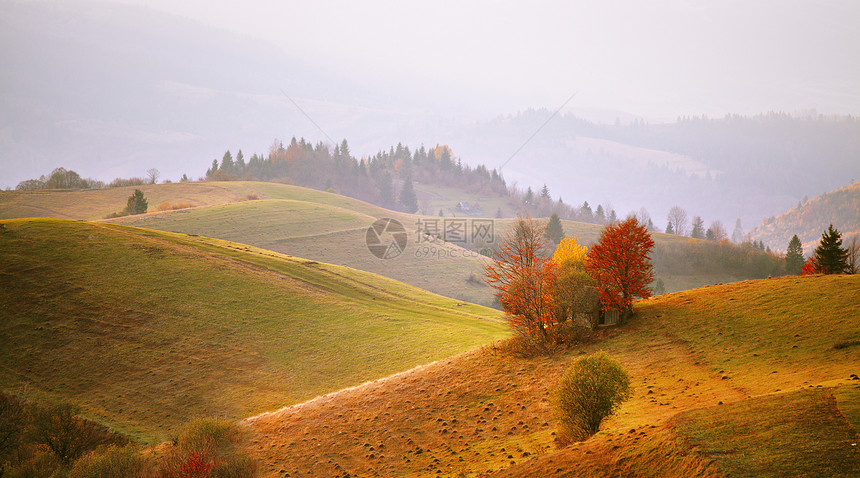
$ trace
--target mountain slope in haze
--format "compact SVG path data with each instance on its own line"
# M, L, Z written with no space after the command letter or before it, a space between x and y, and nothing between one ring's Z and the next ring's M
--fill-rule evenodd
M514 359L491 345L444 361L247 420L256 438L255 454L263 460L266 476L308 474L327 476L359 475L568 476L852 476L860 471L860 457L853 446L858 432L851 424L860 423L860 382L852 378L860 357L860 345L835 349L835 343L860 339L856 323L860 276L821 276L750 281L669 294L635 304L638 316L625 326L601 331L603 340L552 358ZM551 409L551 394L566 366L580 356L604 349L631 374L633 397L588 440L558 450L554 441L555 422Z
M180 424L199 416L241 418L443 358L510 335L498 311L451 300L374 274L293 257L230 242L113 225L49 219L3 220L0 248L0 388L24 393L26 398L66 400L83 406L86 414L132 436L148 440L163 439Z
M860 181L805 201L777 216L764 219L760 225L750 231L750 237L762 241L775 250L785 250L792 236L796 234L801 241L805 254L810 255L819 242L822 234L831 224L842 233L843 240L860 233Z
M552 110L541 109L526 111L450 130L443 138L469 165L483 164L490 168L502 168L507 182L537 191L546 183L554 198L561 197L569 204L612 204L621 218L645 206L660 230L664 230L666 215L674 205L684 208L690 218L701 215L706 224L719 219L729 230L740 217L744 231L756 226L762 219L782 212L806 195L813 196L844 186L847 181L860 177L860 120L853 116L770 113L750 117L728 116L721 118L679 118L674 123L650 124L639 119L630 123L595 124L569 114L554 115Z

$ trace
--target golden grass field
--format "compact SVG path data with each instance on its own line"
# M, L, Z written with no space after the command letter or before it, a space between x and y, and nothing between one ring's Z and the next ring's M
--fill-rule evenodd
M860 367L860 276L790 277L714 285L637 302L637 317L621 327L600 329L599 340L550 357L523 359L505 355L500 341L511 335L499 312L473 303L490 303L491 289L468 278L482 273L484 258L454 244L438 243L442 257L417 257L415 242L398 259L378 260L367 251L363 236L374 219L393 216L407 225L428 218L392 212L342 196L281 184L232 182L145 186L150 205L188 203L197 207L102 221L105 216L121 209L133 188L95 191L0 192L0 380L0 388L36 401L65 400L82 406L87 416L149 444L165 440L190 418L209 416L242 420L266 476L860 476ZM634 395L590 440L558 448L550 402L555 384L571 359L604 349L631 373ZM706 275L666 277L667 289L733 279ZM566 232L587 243L596 239L600 226L564 222ZM655 241L668 245L689 239L655 233ZM7 219L25 214L79 219ZM501 234L513 220L499 220L496 233Z
M860 276L773 279L745 282L671 294L637 304L638 317L623 327L604 330L603 340L551 358L517 359L502 355L491 345L411 371L244 421L254 434L255 451L269 476L668 476L856 476L860 471L857 426L860 416L860 382L850 377L860 371L860 346L833 349L837 342L860 339L857 321ZM550 395L565 366L579 355L605 349L631 373L634 395L591 439L559 449L554 440L555 423L550 406Z

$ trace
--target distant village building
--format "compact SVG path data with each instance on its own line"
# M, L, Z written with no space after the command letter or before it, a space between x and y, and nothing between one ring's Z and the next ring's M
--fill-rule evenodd
M466 212L470 211L470 205L468 202L462 201L457 204L456 208L461 211Z

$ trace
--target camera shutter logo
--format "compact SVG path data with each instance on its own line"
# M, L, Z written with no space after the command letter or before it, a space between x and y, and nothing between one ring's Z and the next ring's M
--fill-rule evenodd
M366 244L370 252L379 259L391 259L400 255L405 249L407 241L407 233L402 223L394 219L388 218L377 219L367 230L366 235Z

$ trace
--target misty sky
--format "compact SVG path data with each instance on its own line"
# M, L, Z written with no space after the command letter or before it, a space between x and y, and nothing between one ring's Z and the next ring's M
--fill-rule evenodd
M574 92L578 93L567 109L596 108L622 111L657 120L672 120L679 115L757 114L762 112L816 109L822 113L859 114L860 102L860 1L741 1L697 2L685 0L519 2L478 1L466 2L337 1L283 2L256 0L237 2L222 0L124 0L273 42L291 54L359 82L381 87L415 107L429 110L458 106L477 117L509 113L530 107L556 108Z

